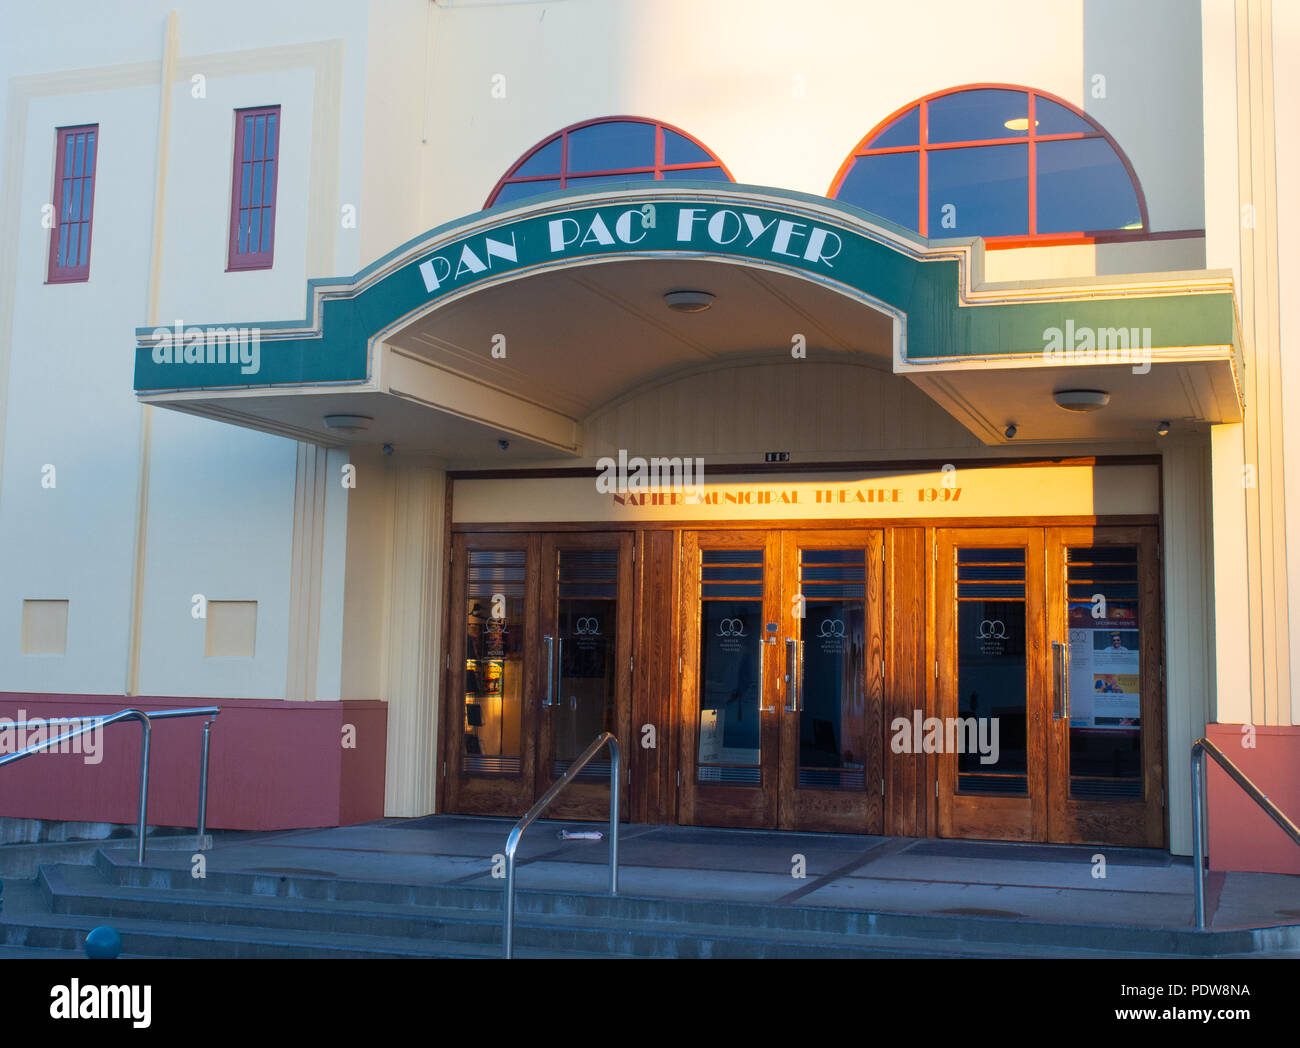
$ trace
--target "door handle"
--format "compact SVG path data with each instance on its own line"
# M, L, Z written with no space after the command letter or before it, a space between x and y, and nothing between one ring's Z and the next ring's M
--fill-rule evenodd
M1054 691L1053 720L1069 719L1068 695L1067 644L1053 640L1052 645L1054 660Z
M785 709L787 713L798 712L799 702L799 685L797 677L797 642L795 638L786 637L786 669L787 695Z
M769 643L766 638L760 637L760 670L758 679L759 683L760 700L759 713L772 713L776 712L776 706L774 702L772 705L766 706L762 705L762 695L766 680L765 670L766 654L766 649ZM775 639L770 643L775 643Z
M554 638L550 635L544 635L543 640L547 647L546 660L546 688L542 706L547 707L554 704Z

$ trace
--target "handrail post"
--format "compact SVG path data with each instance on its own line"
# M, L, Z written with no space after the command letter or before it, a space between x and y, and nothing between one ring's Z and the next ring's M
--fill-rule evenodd
M1205 926L1203 821L1204 811L1206 766L1204 751L1199 742L1193 745L1191 753L1191 776L1193 827L1193 842L1195 925L1198 930L1203 930Z
M603 747L609 745L611 753L610 866L610 895L617 895L618 823L620 807L621 752L616 738L611 732L602 732L573 762L565 772L512 828L505 845L505 885L503 947L504 959L512 959L515 906L515 874L517 848L523 833L534 820L538 818Z
M205 850L206 811L207 805L210 744L210 733L213 719L209 718L203 725L201 752L201 764L199 788L197 826L197 851Z
M146 851L147 813L151 724L148 715L140 711L132 711L138 714L142 728L142 746L140 780L138 828L138 865L144 865Z
M621 751L617 740L612 734L608 741L611 752L611 799L610 803L609 894L615 897L618 893L618 846L621 776Z

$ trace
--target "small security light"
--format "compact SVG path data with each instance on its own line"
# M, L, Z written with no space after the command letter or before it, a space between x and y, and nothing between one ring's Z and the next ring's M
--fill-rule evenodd
M501 451L505 451L509 449L510 445L509 440L505 439L499 439L497 442L498 447Z
M715 297L712 293L698 290L674 290L664 294L663 298L668 308L678 312L692 313L704 311L710 308Z
M1005 437L1009 440L1014 439L1018 431L1017 426L1013 423L1007 425L1004 432Z
M1057 390L1053 395L1056 404L1063 409L1076 412L1087 412L1099 410L1109 404L1110 394L1106 391L1082 389Z
M1169 421L1162 420L1158 424L1156 431L1157 435L1161 437L1167 436L1170 431L1170 425Z

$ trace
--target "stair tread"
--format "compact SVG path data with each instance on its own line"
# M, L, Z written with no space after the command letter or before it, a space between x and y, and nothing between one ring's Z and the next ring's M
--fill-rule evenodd
M989 940L878 934L829 930L760 927L719 923L603 915L559 914L516 911L517 935L527 930L570 931L580 934L626 933L671 938L812 947L871 953L894 951L905 954L995 956L1032 954L1036 956L1105 956L1164 957L1181 955L1149 951L1121 951L1046 943L1011 943ZM501 912L467 907L330 900L306 900L281 896L254 896L198 889L152 889L111 884L87 867L59 867L54 880L77 882L71 891L88 900L103 898L151 904L162 898L176 905L250 912L265 911L302 913L306 916L336 914L364 917L373 914L498 928L502 920ZM428 941L424 936L375 936L407 942ZM68 885L55 886L59 894L69 895ZM237 922L240 927L257 926L255 921ZM328 934L367 935L371 933L341 932Z

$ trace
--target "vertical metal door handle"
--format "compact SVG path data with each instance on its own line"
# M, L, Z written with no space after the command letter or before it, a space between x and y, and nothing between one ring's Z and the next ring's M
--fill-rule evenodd
M547 647L546 660L546 688L542 706L545 707L553 705L554 681L554 638L550 635L544 635L543 640Z
M796 644L798 643L794 638L786 637L786 670L787 692L785 712L798 712L798 692Z
M759 713L772 713L776 712L776 707L775 703L767 706L762 705L762 697L767 679L765 673L766 651L768 644L766 638L760 637L760 658L759 691L760 698Z
M1058 641L1052 641L1054 673L1053 720L1059 720L1064 717L1066 677L1064 652L1065 648L1063 643Z

